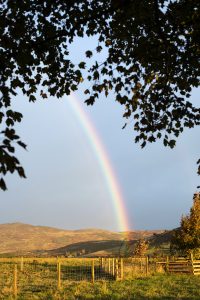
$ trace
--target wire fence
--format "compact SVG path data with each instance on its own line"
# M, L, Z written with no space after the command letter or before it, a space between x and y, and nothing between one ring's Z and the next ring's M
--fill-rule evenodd
M177 266L175 258L151 258L147 257L117 258L97 258L93 259L89 258L37 258L0 258L0 297L2 293L4 295L12 294L16 296L18 293L23 294L29 294L50 290L55 291L65 287L69 284L69 282L89 281L93 283L96 281L108 281L130 279L139 276L149 276L159 272L170 272L172 265ZM197 265L196 260L194 265Z
M120 280L122 276L122 259L112 258L106 260L100 259L54 259L56 258L48 259L34 259L15 258L11 259L0 259L0 290L3 295L10 294L16 295L19 294L35 293L50 290L58 290L68 285L69 281L89 281L93 283L96 281L110 280Z

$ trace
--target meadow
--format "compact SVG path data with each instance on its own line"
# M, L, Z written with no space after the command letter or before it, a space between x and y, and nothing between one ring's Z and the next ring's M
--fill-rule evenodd
M100 281L93 284L86 281L76 282L74 281L66 283L64 287L60 291L52 287L46 290L36 289L32 289L30 288L26 290L20 291L16 297L11 294L11 290L5 288L1 289L0 299L5 300L11 300L15 299L22 300L40 300L65 300L102 299L109 300L142 299L156 300L167 299L169 300L174 299L181 300L191 299L200 300L200 278L187 275L155 275L150 277L137 277L130 280L118 281Z
M0 299L5 300L10 300L14 299L23 300L39 299L44 300L66 300L99 299L108 299L112 300L117 299L147 299L151 300L168 299L196 299L200 300L200 276L194 276L191 274L171 275L167 273L165 264L157 264L158 262L154 260L148 262L148 271L145 259L131 260L124 260L122 273L119 259L117 264L113 265L114 260L90 259L58 259L54 258L42 259L29 258L25 259L16 258L14 259L1 259L0 264ZM114 273L118 272L118 279Z

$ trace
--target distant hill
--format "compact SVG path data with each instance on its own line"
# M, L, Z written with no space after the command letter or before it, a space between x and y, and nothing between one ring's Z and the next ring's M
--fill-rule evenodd
M64 246L75 243L96 240L121 240L121 234L109 231L98 229L72 230L67 230L54 228L50 227L40 226L35 226L27 224L17 223L13 223L9 224L0 224L0 253L19 252L24 251L43 250L47 250Z
M150 248L150 254L156 254L154 255L164 254L164 253L168 255L170 250L170 242L174 234L175 230L177 230L178 229L175 229L171 230L165 231L159 234L155 233L151 236L149 240Z
M134 248L137 241L140 238L148 240L149 244L149 254L153 254L158 255L170 252L169 251L170 241L174 231L171 231L159 231L155 232L149 231L142 232L144 231L129 233L129 237L132 236L132 239L109 240L93 241L89 241L76 243L65 246L60 248L49 250L45 252L41 251L38 252L38 255L46 256L58 256L62 255L67 256L77 256L88 257L111 256L113 255L116 256L132 255L134 252Z
M32 253L40 255L64 255L72 253L82 253L83 256L89 256L97 252L109 253L113 251L119 251L123 246L123 240L127 239L133 241L134 241L140 238L150 238L163 233L163 230L147 231L149 230L141 231L132 231L124 233L114 232L106 230L96 229L67 230L43 226L36 226L20 223L11 223L7 224L0 224L0 254L15 254Z

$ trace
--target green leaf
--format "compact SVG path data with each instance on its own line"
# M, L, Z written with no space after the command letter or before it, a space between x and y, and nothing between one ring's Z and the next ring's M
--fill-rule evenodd
M3 178L0 178L0 189L4 190L3 191L7 190L7 187Z
M169 144L170 148L174 148L176 144L176 141L174 140L170 140L168 144Z
M14 124L14 123L13 119L9 118L7 118L6 120L6 124L9 128L9 126L13 126Z
M103 47L102 49L102 45L101 47L100 45L96 47L96 50L98 53L102 51Z
M34 95L30 95L29 98L30 103L31 102L35 102L36 101L36 97Z
M85 64L85 62L81 62L80 64L79 62L79 68L84 69L85 69L86 62Z
M20 141L18 141L17 144L23 148L26 149L27 147L27 145Z
M86 56L86 57L91 58L93 54L92 51L89 50L85 52Z
M26 178L24 171L25 170L21 167L19 167L18 166L17 171L20 177Z

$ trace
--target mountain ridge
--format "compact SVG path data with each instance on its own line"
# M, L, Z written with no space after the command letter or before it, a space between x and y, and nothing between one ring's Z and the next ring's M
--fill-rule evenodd
M73 244L82 243L104 241L110 241L114 242L121 241L127 238L131 240L136 240L140 238L148 238L154 234L158 234L164 232L164 230L138 230L134 231L126 232L126 234L122 232L116 232L108 230L91 228L74 230L61 229L53 227L36 225L26 224L19 222L10 223L0 224L0 254L7 253L15 253L40 250L51 250L59 248L66 247Z

